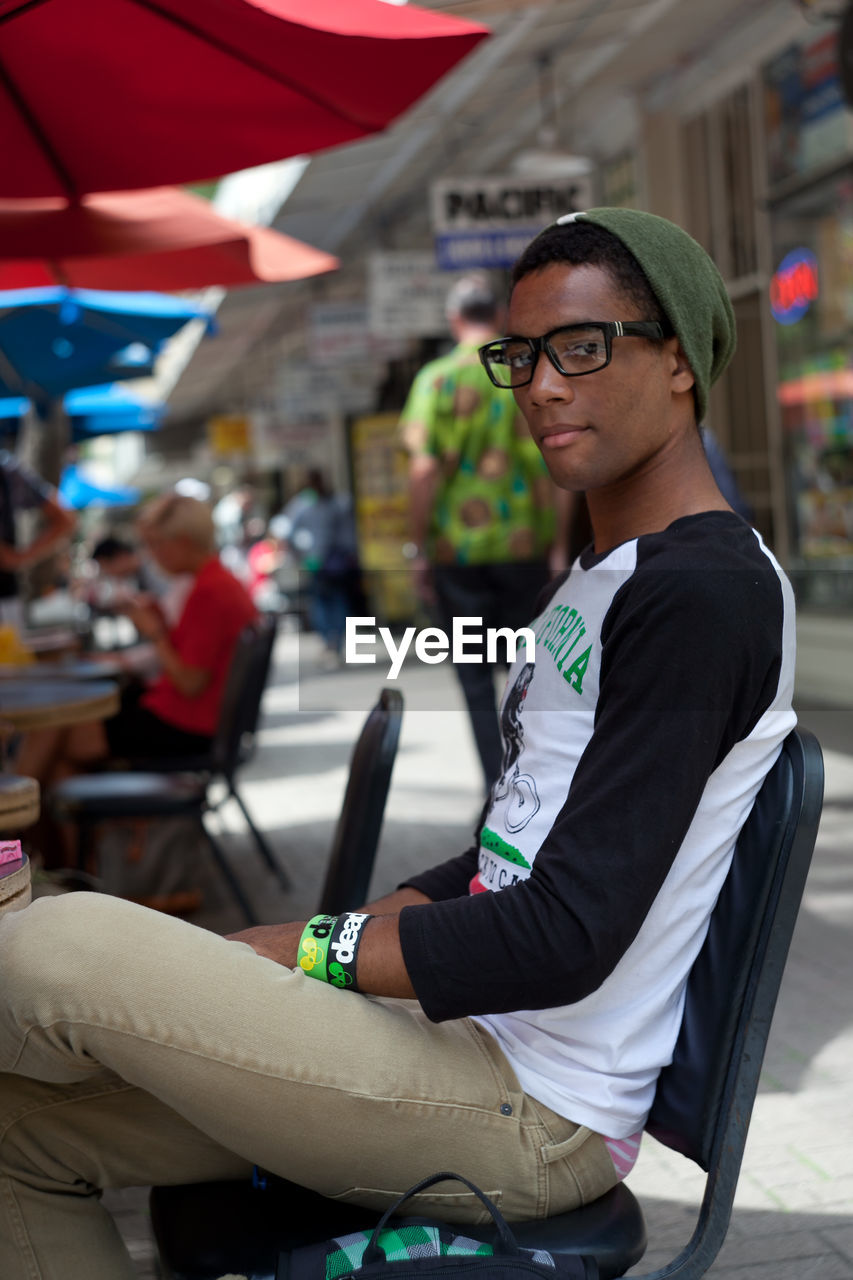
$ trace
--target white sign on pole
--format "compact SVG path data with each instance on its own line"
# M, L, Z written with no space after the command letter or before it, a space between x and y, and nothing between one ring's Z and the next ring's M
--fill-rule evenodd
M329 470L334 450L336 419L307 422L294 422L284 418L274 410L265 409L252 411L252 435L255 461L258 466L273 468L291 465L316 466Z
M368 260L368 298L370 331L374 334L397 338L406 337L439 336L447 333L445 302L451 282L446 273L437 269L434 252L427 251L384 251L371 254Z
M518 176L446 179L433 184L431 191L432 222L436 237L436 259L442 271L511 266L533 236L561 216L591 207L594 202L591 173L564 179L538 179Z
M277 371L273 393L276 412L282 420L294 423L320 423L336 416L339 410L334 388L324 370L296 361L288 361L280 366Z
M367 305L363 302L325 302L312 305L309 311L308 352L311 363L320 366L337 366L343 364L361 364L367 362L372 355L368 325Z

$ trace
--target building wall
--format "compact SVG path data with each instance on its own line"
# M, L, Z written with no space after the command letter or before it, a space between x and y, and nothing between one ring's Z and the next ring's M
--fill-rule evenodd
M853 666L848 657L853 639L853 389L840 404L840 392L802 406L798 416L780 408L778 387L785 378L788 398L798 371L819 368L833 317L846 311L847 332L835 340L832 359L843 367L842 379L853 382L853 323L853 183L830 196L826 168L832 157L849 167L853 157L853 112L833 113L827 68L831 39L803 22L792 23L790 11L774 32L751 16L754 38L728 33L706 51L704 77L694 64L664 100L659 92L641 103L638 136L647 208L683 224L714 256L727 283L738 320L739 352L712 394L709 417L730 458L742 489L754 507L757 527L792 574L799 604L797 684L800 696L853 707ZM832 309L824 293L800 332L801 364L785 359L791 331L782 331L770 308L770 280L792 235L815 250L824 291L843 277ZM768 132L767 64L787 51L793 42L810 46L803 60L804 114L809 135L803 150L795 133L803 123L789 105L791 138L778 130ZM828 491L824 556L820 536L804 547L803 514L809 484L814 492ZM800 202L781 199L779 145L795 149L788 189ZM823 180L827 198L808 198L812 186ZM783 236L780 219L787 209L789 223Z

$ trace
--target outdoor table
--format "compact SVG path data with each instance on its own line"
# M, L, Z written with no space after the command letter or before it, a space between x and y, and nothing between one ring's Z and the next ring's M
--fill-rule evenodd
M57 727L64 727L87 721L107 718L119 711L119 686L114 682L41 678L36 667L36 673L31 676L0 680L0 720L20 731Z
M56 661L41 661L34 665L25 665L0 664L0 680L21 679L39 681L44 680L87 681L120 680L128 674L122 664L114 657L107 657L103 661L84 658L69 658Z
M75 631L67 627L44 627L40 628L24 629L21 633L21 642L38 658L65 653L74 653L79 647L79 637Z

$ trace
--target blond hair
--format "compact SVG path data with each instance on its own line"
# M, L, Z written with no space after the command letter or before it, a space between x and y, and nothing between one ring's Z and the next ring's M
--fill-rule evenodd
M173 492L151 500L142 508L138 520L138 526L143 537L152 535L162 538L186 538L201 550L212 552L215 548L215 528L209 505L195 498Z

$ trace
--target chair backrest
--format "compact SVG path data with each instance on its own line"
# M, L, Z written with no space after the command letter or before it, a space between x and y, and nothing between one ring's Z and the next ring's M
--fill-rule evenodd
M258 640L251 668L251 683L242 706L243 721L238 752L240 765L245 763L253 753L259 723L264 691L269 680L275 643L278 631L279 615L268 611L256 621Z
M712 914L708 935L688 979L683 1020L671 1064L662 1071L646 1128L655 1138L692 1159L709 1174L696 1232L670 1275L702 1275L721 1246L728 1224L770 1025L815 843L823 799L823 760L818 742L809 732L798 728L786 738L779 757L759 790L752 810L738 839L731 868Z
M355 909L365 902L380 834L391 776L399 739L404 699L398 691L385 688L368 716L352 753L348 782L333 840L317 911L333 914Z
M241 760L241 749L245 735L255 731L259 717L260 706L270 667L273 642L275 638L275 617L265 615L244 626L237 639L223 691L217 728L210 751L210 761L214 770L230 778Z

